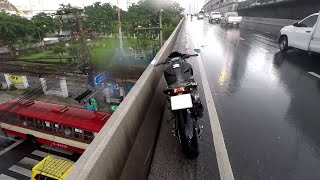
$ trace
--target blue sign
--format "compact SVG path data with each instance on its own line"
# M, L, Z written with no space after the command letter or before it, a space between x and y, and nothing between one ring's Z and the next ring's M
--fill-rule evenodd
M90 86L95 87L95 82L94 78L95 78L93 74L89 74L88 79L88 83Z
M94 77L94 81L96 85L99 84L107 78L107 73L105 72L99 75Z

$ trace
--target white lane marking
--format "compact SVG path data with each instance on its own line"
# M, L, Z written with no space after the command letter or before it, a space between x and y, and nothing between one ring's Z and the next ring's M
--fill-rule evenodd
M267 52L271 52L265 49L260 47L258 48L261 49L263 51L269 53Z
M0 135L0 138L7 139L12 141L16 141L18 140L13 138Z
M31 154L44 158L45 157L50 154L47 153L42 151L36 150L34 150Z
M310 74L318 78L320 78L320 75L313 72L307 72Z
M266 32L264 33L271 34L271 32L270 32Z
M41 149L42 148L54 151L62 153L69 155L72 155L73 153L74 152L63 150L64 149L60 149L53 147L49 148L51 147L47 145L41 145Z
M207 106L213 137L213 141L214 141L217 159L220 174L221 180L234 180L234 178L231 166L229 159L227 150L225 144L223 135L220 124L216 109L212 95L209 84L202 61L201 55L197 57L201 60L197 61L199 62L200 73L201 73L203 87L207 104Z
M240 41L241 39L242 41L246 39L240 37Z
M18 180L15 178L13 178L7 175L3 174L0 175L0 180Z
M254 28L250 28L248 29L254 30Z
M20 139L22 140L19 140L9 146L1 151L0 152L0 156L4 154L12 149L20 144L24 141L24 139Z
M210 88L208 80L206 74L204 66L202 62L201 54L197 57L200 70L201 77L205 96L207 105L207 109L209 114L210 123L213 137L213 141L215 146L217 162L221 180L234 180L234 178L231 166L229 159L227 150L225 144L223 135L220 124L216 109L213 98ZM193 43L197 46L199 44Z
M21 167L16 165L13 165L13 166L9 168L9 170L25 176L30 177L32 175L32 171Z
M19 161L19 163L25 165L29 165L33 167L34 166L38 163L40 162L37 160L26 157L23 158L23 159Z

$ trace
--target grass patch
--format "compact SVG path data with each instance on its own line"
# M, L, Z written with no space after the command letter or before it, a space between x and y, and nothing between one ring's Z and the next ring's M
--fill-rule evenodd
M21 95L25 94L27 90L23 89L14 89L9 91L12 92L10 93Z
M35 59L39 59L43 57L48 56L48 55L53 53L53 51L43 51L45 52L41 52L28 55L19 57L18 59L23 59L28 60Z

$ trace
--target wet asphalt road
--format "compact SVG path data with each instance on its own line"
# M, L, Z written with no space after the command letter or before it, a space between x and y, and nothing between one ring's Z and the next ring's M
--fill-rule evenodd
M222 129L230 161L235 179L240 180L299 180L303 179L314 180L320 179L320 172L318 168L320 164L320 114L318 103L320 99L320 79L310 73L320 74L320 55L308 56L306 52L292 49L285 54L278 53L277 37L241 26L239 29L222 27L218 25L196 20L190 22L190 19L187 24L194 45L201 49L201 55L214 99ZM214 151L211 132L204 133L203 139L209 143L203 150L211 152L205 152L207 158L202 157L195 162L203 169L190 170L181 165L184 160L178 159L171 160L172 154L180 152L165 150L173 144L168 137L164 140L163 126L162 128L149 179L159 179L159 174L168 179L176 176L183 180L189 177L177 175L194 173L197 179L218 179L220 175L214 176L217 171L216 159L211 156ZM174 166L176 171L171 173L176 175L162 175L170 173ZM208 120L204 117L204 124L208 126ZM170 168L164 168L164 164L170 166ZM158 163L158 161L166 161L166 163ZM154 170L162 167L164 170ZM168 141L170 145L164 146ZM178 146L176 142L174 146Z

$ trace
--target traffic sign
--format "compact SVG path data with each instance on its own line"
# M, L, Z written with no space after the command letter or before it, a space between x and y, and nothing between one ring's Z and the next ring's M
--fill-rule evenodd
M94 81L96 85L101 83L101 82L107 78L107 73L105 72L101 74L99 74L99 75L94 77Z

